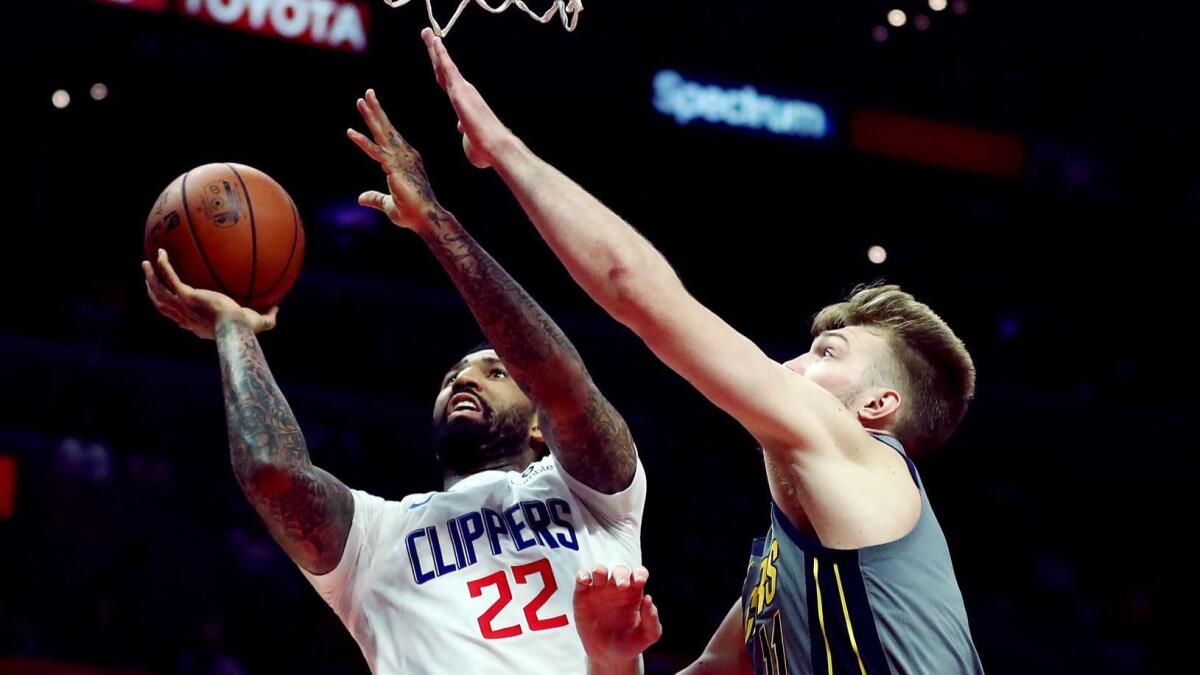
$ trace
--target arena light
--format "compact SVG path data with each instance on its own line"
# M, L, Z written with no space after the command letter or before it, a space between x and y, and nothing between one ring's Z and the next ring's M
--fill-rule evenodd
M887 20L890 25L898 28L904 26L907 22L907 15L902 10L894 9L889 11L887 16Z
M90 92L91 98L96 101L101 101L107 98L109 91L107 85L103 83L96 83L91 87Z
M6 520L11 519L15 512L17 469L17 464L14 457L6 455L0 455L0 520Z
M65 109L70 103L71 99L69 93L65 90L60 89L55 91L52 95L51 100L53 106L58 109Z
M1018 177L1024 174L1027 153L1024 142L1015 135L877 109L861 108L851 112L848 132L851 146L858 151L868 154L966 172L1005 177Z
M931 10L940 12L945 10L948 4L947 0L929 0L929 6Z
M781 98L760 93L752 84L734 88L690 81L671 69L657 72L653 80L654 96L653 105L660 112L675 119L681 126L700 121L749 130L759 130L778 135L818 139L827 138L830 134L829 116L820 104L802 100Z
M871 247L868 251L868 259L873 263L878 265L884 263L887 259L888 255L886 249L881 246L876 245Z

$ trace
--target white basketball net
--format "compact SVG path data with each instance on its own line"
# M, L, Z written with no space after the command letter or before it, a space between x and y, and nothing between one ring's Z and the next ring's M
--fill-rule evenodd
M486 0L474 0L475 3L490 13L498 14L506 10L511 6L515 6L540 23L548 23L558 13L565 29L569 32L575 30L583 5L582 0L555 0L550 8L540 15L532 10L521 0L503 0L499 6L490 6ZM452 17L444 27L439 24L434 17L431 0L425 0L430 24L437 36L443 37L448 33L464 10L473 0L462 0ZM412 0L383 0L387 5L394 8L408 4Z

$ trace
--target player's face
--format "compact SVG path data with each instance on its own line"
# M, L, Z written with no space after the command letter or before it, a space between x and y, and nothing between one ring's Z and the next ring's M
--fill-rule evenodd
M823 333L814 340L809 351L785 363L786 367L802 375L833 394L853 409L857 408L856 398L865 388L864 378L878 358L888 358L889 349L884 338L872 331L862 327L853 326Z
M441 429L471 431L488 435L507 431L511 433L517 430L506 428L524 425L526 433L536 409L516 384L494 350L488 349L468 355L446 373L434 406L433 417L434 426Z

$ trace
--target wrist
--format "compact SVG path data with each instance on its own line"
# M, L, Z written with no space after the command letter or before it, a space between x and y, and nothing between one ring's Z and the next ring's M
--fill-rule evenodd
M218 310L213 324L215 333L219 333L224 329L231 327L244 326L248 328L252 328L249 321L244 312L241 311L240 307L229 307Z
M454 216L450 212L436 203L423 210L419 215L415 215L407 226L427 241L433 241L440 235L445 233L448 228L456 228L460 226Z
M635 657L629 659L615 658L617 659L596 658L588 655L588 675L640 675L640 657Z

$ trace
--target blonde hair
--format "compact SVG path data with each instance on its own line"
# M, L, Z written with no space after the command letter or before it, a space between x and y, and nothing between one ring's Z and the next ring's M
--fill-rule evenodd
M876 364L877 377L888 379L887 385L896 387L905 403L891 429L913 456L925 455L941 446L959 425L975 392L975 366L964 344L935 312L895 285L874 284L856 287L847 301L828 306L817 314L812 325L813 335L844 327L857 326L877 330L886 339L893 358L891 363Z

